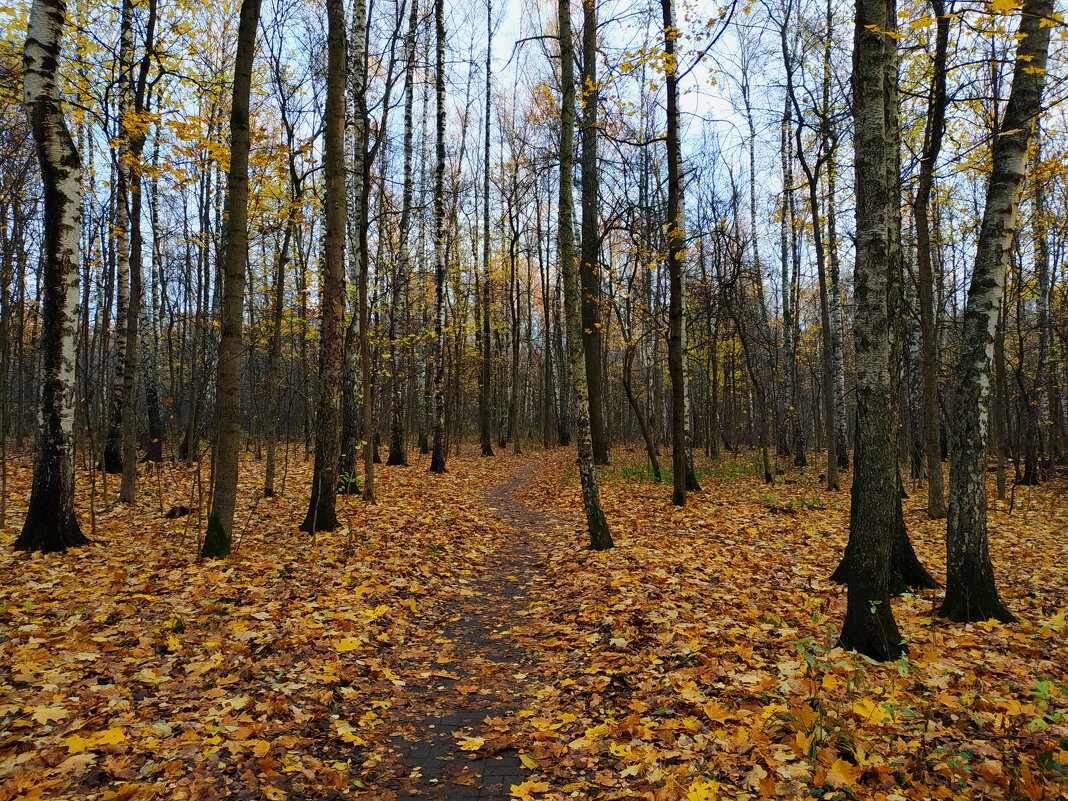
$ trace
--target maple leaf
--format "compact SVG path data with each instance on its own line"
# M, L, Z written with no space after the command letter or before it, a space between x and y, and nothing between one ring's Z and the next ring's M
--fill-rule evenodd
M859 767L848 762L841 758L837 758L828 770L826 781L836 789L844 786L851 787L855 787L860 780L863 770Z
M478 751L485 743L485 738L476 736L463 738L460 744L460 749L466 751Z
M61 720L68 715L68 711L64 707L44 706L37 706L32 715L32 719L39 724L44 724Z
M530 801L535 793L548 793L550 788L548 783L543 781L537 781L532 779L523 782L518 785L511 785L509 791L511 796L525 801Z

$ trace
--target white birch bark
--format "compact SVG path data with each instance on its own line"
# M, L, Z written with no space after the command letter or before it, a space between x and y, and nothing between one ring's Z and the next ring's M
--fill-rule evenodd
M42 361L42 386L32 485L25 524L15 544L16 549L58 551L88 542L81 532L74 510L73 446L75 362L75 333L80 310L79 270L82 194L81 159L63 117L56 77L67 4L62 0L33 0L24 52L24 102L30 121L44 185L43 302L41 339Z

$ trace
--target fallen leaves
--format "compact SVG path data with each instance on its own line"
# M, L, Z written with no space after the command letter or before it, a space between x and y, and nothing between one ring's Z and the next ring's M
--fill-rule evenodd
M581 500L573 465L563 458L521 494L526 502L572 521L571 544L555 543L522 632L528 643L547 652L535 678L533 715L517 722L538 772L560 794L577 775L597 785L582 797L674 799L859 798L898 801L926 799L1007 799L1018 785L1024 798L1060 798L1067 786L1054 763L1068 732L1068 657L1058 616L1068 601L1068 579L1053 533L1068 528L1068 518L1055 486L1032 490L1027 514L992 513L993 550L1004 563L1004 590L1022 619L1019 624L954 626L932 617L938 593L895 600L900 629L910 638L910 657L889 665L872 665L835 647L845 593L827 580L843 550L848 522L848 495L823 492L813 475L792 474L770 488L741 471L702 480L704 488L682 509L671 507L668 489L630 479L633 453L614 454L600 489L618 549L596 554L581 549ZM943 532L909 499L906 513L917 551L937 576L944 555ZM578 720L558 730L566 749L532 723L565 708Z
M78 733L67 736L63 741L63 745L67 748L70 754L74 754L108 745L116 745L126 741L125 732L119 728L113 728L84 737Z
M619 549L601 554L585 550L572 454L560 451L547 456L457 459L444 477L396 467L380 471L376 507L340 497L338 511L348 528L310 540L292 528L307 497L297 491L238 512L249 523L233 559L212 564L193 561L195 518L164 519L156 507L192 501L193 472L168 473L162 504L97 509L99 544L61 556L3 556L0 578L0 801L20 797L105 799L382 797L381 784L400 769L398 741L419 742L422 732L403 716L433 717L413 688L440 685L473 702L492 692L517 712L463 728L454 743L470 766L514 747L529 779L500 788L501 796L538 801L563 798L703 801L811 798L916 801L929 798L1049 801L1063 795L1068 767L1068 658L1065 647L1068 586L1057 533L1068 529L1059 487L1020 490L1019 512L991 511L992 533L1006 597L1022 620L1014 625L947 626L932 615L937 594L894 601L902 631L910 638L910 656L893 665L873 666L834 647L844 593L826 579L842 550L848 510L846 497L822 492L811 475L793 474L769 489L739 470L708 477L688 508L673 509L663 488L607 473L601 487ZM476 578L509 535L483 494L524 463L548 467L522 490L523 500L569 522L538 527L540 563L528 602L493 635L524 652L522 661L464 662L464 643L443 635L449 617L481 607ZM919 553L936 575L942 558L940 532L908 500L908 521ZM245 496L254 498L259 464L243 461ZM630 457L621 451L613 457L621 471Z

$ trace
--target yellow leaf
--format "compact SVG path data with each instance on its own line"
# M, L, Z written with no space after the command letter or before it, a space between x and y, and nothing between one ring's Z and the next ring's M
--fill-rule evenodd
M868 722L878 724L888 723L893 721L893 714L886 707L886 703L880 703L868 698L861 698L854 702L852 710L857 716Z
M481 737L468 737L463 740L460 745L461 750L468 751L476 751L484 745L485 739Z
M63 744L67 747L70 754L75 754L86 750L93 745L91 738L84 738L77 734L73 734L64 739Z
M349 637L341 640L336 644L336 651L341 652L347 652L355 650L359 647L360 643L359 638Z
M339 738L344 742L357 746L364 746L368 743L363 738L355 734L351 724L345 721L336 721L334 725Z
M63 707L45 706L37 706L34 711L32 717L34 721L40 724L44 724L60 720L67 716L68 712Z
M839 788L845 786L853 787L858 783L863 772L861 768L848 762L841 758L837 758L831 766L827 775L827 782L831 784L834 788Z
M252 752L256 757L261 758L266 755L270 748L270 743L265 740L254 740L250 742L252 746Z
M731 713L729 709L714 701L703 706L703 711L708 718L714 722L725 722L729 719L737 717Z
M698 777L692 782L687 791L686 801L715 801L720 787L720 783L703 777Z
M1010 14L1017 9L1018 5L1016 0L991 0L991 9L994 13L1005 14Z
M123 730L119 728L112 728L94 736L93 740L95 745L101 745L118 744L126 741L126 737Z
M533 780L529 780L517 785L510 785L510 796L527 801L532 798L532 793L545 793L549 791L549 785L545 782L540 782Z
M534 759L529 756L525 754L520 755L520 760L524 767L530 770L536 769L537 765Z

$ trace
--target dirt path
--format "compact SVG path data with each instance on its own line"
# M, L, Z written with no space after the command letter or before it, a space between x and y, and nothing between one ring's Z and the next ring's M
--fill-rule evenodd
M499 546L482 572L461 592L462 598L447 605L440 633L419 664L407 665L405 703L394 705L384 717L390 727L392 747L401 755L396 773L379 786L381 799L444 799L451 801L509 798L509 786L523 782L527 775L516 751L509 744L504 718L520 709L525 668L538 656L514 645L507 631L519 622L526 605L526 589L537 570L544 545L537 532L558 523L517 501L515 492L537 472L533 466L523 465L515 476L485 493L483 501L507 531L501 533ZM485 741L476 751L477 737Z

